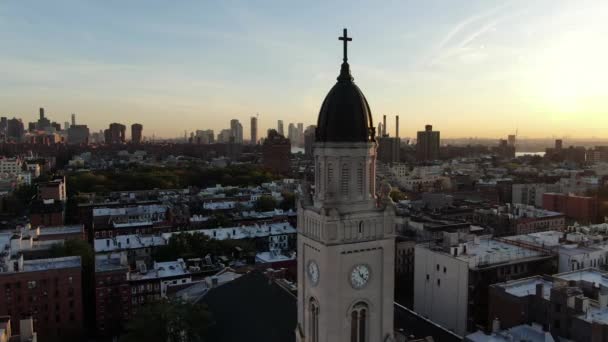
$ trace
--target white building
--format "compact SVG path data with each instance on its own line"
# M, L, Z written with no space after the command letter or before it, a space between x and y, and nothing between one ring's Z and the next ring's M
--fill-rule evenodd
M558 273L580 270L586 268L598 268L608 263L608 244L601 242L594 243L592 239L587 238L582 234L574 232L570 233L550 230L549 231L506 237L507 240L517 241L534 246L550 249L557 253L559 257L558 268Z
M502 277L509 279L516 279L528 275L532 268L532 263L553 258L551 255L538 249L527 248L487 237L477 238L467 241L458 240L456 234L445 234L444 241L450 242L443 246L420 244L416 246L414 260L414 309L417 313L462 336L470 331L474 331L475 324L474 313L468 310L473 307L477 310L485 310L477 303L478 286L488 286L482 285L486 278L491 279Z
M23 169L23 160L19 158L8 158L4 157L6 158L0 158L0 173L11 174L11 175L19 173L24 170Z
M559 184L550 184L534 183L532 184L513 184L512 189L512 203L519 204L524 204L539 207L543 207L543 194L550 192L559 192Z

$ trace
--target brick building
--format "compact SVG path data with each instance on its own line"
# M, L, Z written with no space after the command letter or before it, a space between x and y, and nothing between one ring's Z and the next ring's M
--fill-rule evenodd
M0 315L7 315L15 318L16 320L30 316L34 318L34 327L40 341L67 340L79 340L83 333L83 321L81 261L79 256L67 257L24 261L22 256L18 259L6 260L0 268ZM17 321L10 327L14 333L18 334L20 329Z
M553 211L564 213L566 217L581 223L596 223L598 218L598 202L596 197L580 196L571 194L551 193L545 193L543 196L543 209Z
M95 319L97 336L106 337L111 337L118 336L123 330L131 315L131 288L127 280L128 278L129 267L126 263L126 256L124 253L97 256L95 262Z
M264 168L278 174L287 174L290 170L290 163L291 145L290 140L281 135L274 130L270 130L267 137L264 141L262 148L262 156Z
M524 324L538 323L553 335L582 342L598 342L608 340L608 274L594 269L585 269L576 271L549 276L538 276L496 284L490 287L489 295L490 309L488 313L490 319L499 321L502 328L509 328Z
M67 200L66 189L66 184L65 177L61 177L50 181L38 184L38 198L41 200L52 200L64 202Z
M65 204L62 202L54 200L49 200L45 201L35 201L30 206L30 224L35 227L40 226L60 226L64 224L65 218Z

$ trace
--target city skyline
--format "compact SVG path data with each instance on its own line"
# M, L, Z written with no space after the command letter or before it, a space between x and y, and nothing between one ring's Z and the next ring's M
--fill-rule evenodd
M388 4L380 8L372 5L319 4L297 8L276 2L256 4L234 3L218 5L183 2L177 5L105 2L101 4L65 1L48 4L6 3L0 6L0 35L7 49L0 59L2 65L0 91L2 116L23 118L23 122L34 121L39 107L46 107L49 117L63 123L73 113L94 132L113 122L145 124L146 136L179 137L184 130L211 129L217 132L227 127L231 119L238 119L248 131L249 117L260 112L258 132L263 136L268 128L276 128L276 122L314 124L319 108L318 98L324 97L336 75L340 45L326 36L336 36L336 21L348 26L354 39L350 60L356 81L367 95L377 125L383 115L401 115L400 136L412 137L428 123L442 131L442 137L503 137L519 129L520 135L532 138L553 136L606 137L603 129L607 124L605 97L608 72L603 66L608 50L600 44L608 29L603 20L608 12L608 4L592 0L576 2L559 1L507 2L474 1L459 5L437 2Z

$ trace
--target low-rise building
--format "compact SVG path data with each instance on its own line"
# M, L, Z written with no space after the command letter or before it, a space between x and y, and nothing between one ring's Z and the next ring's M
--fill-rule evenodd
M551 273L557 269L557 258L550 250L526 247L506 240L487 237L473 237L459 238L457 233L446 233L442 244L426 243L416 245L414 260L414 311L431 320L460 335L475 331L478 326L486 326L488 314L488 286L501 281L521 278L536 274Z
M546 210L563 213L568 218L581 223L595 223L598 218L598 202L596 197L580 196L571 194L551 193L545 193L543 196L543 203L542 207Z
M490 287L489 297L490 307L488 314L491 319L498 321L503 328L507 329L524 324L538 324L553 335L581 342L598 342L608 340L608 274L594 269L585 269L566 273L562 273L551 276L537 276L495 284ZM486 326L486 331L491 328Z
M95 322L97 335L101 337L112 337L119 336L124 329L126 323L131 317L131 287L128 282L129 267L124 253L115 253L106 255L97 255L95 261Z
M0 296L0 315L7 315L13 317L25 317L32 316L34 320L34 328L39 334L40 341L49 341L60 339L79 340L83 334L83 316L82 295L81 260L79 256L33 260L23 260L23 256L15 259L4 256L3 262L0 266L0 288L3 292ZM18 322L14 322L11 329L14 333L20 333Z

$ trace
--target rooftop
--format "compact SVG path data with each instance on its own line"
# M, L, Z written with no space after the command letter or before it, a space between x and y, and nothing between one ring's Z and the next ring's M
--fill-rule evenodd
M545 279L540 276L533 276L535 277L526 278L518 280L511 281L496 285L505 289L506 292L514 296L519 297L523 297L536 294L536 287L539 283L543 285L543 297L548 300L550 297L550 291L553 286L553 282Z
M290 255L285 255L281 253L278 251L270 250L272 251L265 252L261 252L256 254L256 263L270 263L275 262L295 260L296 258L295 252Z
M560 245L560 239L564 237L564 232L555 231L554 229L549 231L539 232L535 233L519 235L505 237L505 239L519 241L536 245L541 246L551 247Z
M550 255L541 251L512 244L495 239L488 236L480 237L474 240L461 243L457 246L450 247L449 251L442 249L439 251L453 256L453 248L458 248L458 255L453 257L469 263L469 267L474 268L491 266L497 264L503 264L511 262L517 262L525 259L545 257ZM426 247L423 243L420 247ZM440 250L430 247L436 251Z
M129 266L124 264L120 254L109 254L107 255L96 255L95 262L95 272L104 272L122 270L128 270Z
M114 216L133 215L156 214L154 213L163 214L166 212L168 208L166 205L154 204L148 205L140 205L131 207L111 208L106 207L93 209L93 216Z
M190 275L190 273L187 269L186 265L182 259L178 259L177 261L161 262L154 262L153 268L144 273L140 272L134 272L130 273L130 280L145 280L165 278L173 277L186 276Z
M597 287L601 285L608 288L608 273L600 271L596 269L590 268L585 269L564 273L558 274L553 277L568 281L584 281L595 284L593 285Z
M53 258L33 260L27 260L23 262L23 272L43 271L55 269L72 268L81 266L81 260L80 256L67 256L69 257Z
M94 248L95 252L107 252L128 249L136 249L155 246L165 245L168 242L163 237L159 236L149 235L130 234L128 235L118 235L112 238L103 238L94 240Z
M50 235L71 234L76 234L81 233L85 230L83 225L68 225L66 226L58 226L44 227L40 227L39 234L40 235Z
M535 324L531 325L520 325L512 328L488 335L481 331L478 331L472 334L466 336L466 340L473 342L509 342L516 341L539 342L543 342L554 341L553 337L547 332L543 331L542 326ZM560 341L564 341L561 338Z
M272 223L259 225L257 224L248 226L244 226L225 228L204 229L179 232L162 233L162 237L168 241L173 234L190 233L199 233L204 234L213 239L221 240L230 239L240 239L261 237L265 237L271 235L294 234L298 231L289 222L285 221L286 222Z

